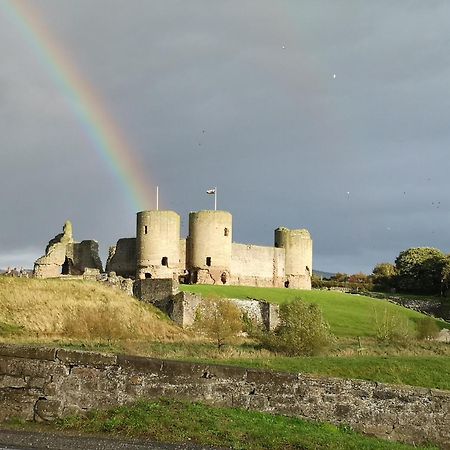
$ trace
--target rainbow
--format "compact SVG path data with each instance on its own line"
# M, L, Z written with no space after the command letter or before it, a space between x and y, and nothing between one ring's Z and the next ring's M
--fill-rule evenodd
M154 197L154 188L149 184L148 176L142 169L137 153L127 141L121 130L103 105L102 100L89 83L82 75L68 55L66 50L50 32L36 10L31 8L31 2L26 3L21 0L0 0L0 9L19 31L38 59L46 69L53 81L67 101L70 108L79 122L85 134L93 147L120 183L128 199L136 211L148 209L148 205Z

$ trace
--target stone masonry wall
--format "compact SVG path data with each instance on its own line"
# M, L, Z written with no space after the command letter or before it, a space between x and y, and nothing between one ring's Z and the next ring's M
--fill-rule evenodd
M189 327L193 326L195 321L197 310L205 300L201 295L185 292L180 292L172 297L172 301L166 304L166 309L162 308L174 322L183 327ZM232 302L243 313L247 315L249 319L256 323L264 326L268 330L272 330L276 328L279 323L279 306L264 301L254 300L245 300L224 298L223 301Z
M255 370L233 367L179 362L121 355L114 356L56 349L15 347L0 345L0 421L14 417L38 421L47 421L76 413L83 413L93 408L105 408L133 401L139 398L156 399L163 397L203 402L212 405L237 407L316 420L349 425L361 431L385 438L417 443L429 441L439 444L444 448L450 448L450 392L409 387L398 387L372 382L339 379Z
M255 245L232 243L231 278L228 284L239 285L247 285L263 287L283 287L285 279L285 250L281 248L259 246Z

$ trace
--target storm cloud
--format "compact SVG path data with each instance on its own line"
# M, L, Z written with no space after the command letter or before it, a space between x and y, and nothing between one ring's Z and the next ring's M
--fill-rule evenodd
M314 268L327 271L370 272L377 262L392 261L401 250L413 246L434 246L450 253L450 179L448 175L450 139L450 3L446 1L347 1L251 0L233 1L189 0L79 0L73 3L56 0L23 0L31 3L73 64L84 75L123 132L147 175L149 186L159 185L165 208L177 211L182 217L185 235L188 211L212 208L212 199L204 191L217 185L219 208L232 212L234 220L234 241L271 245L275 227L308 228L314 239ZM49 69L0 7L0 239L0 267L19 265L30 267L52 236L59 232L66 218L72 220L76 239L99 239L103 254L119 237L134 236L136 212L125 194L124 181L113 174L85 136L64 95L50 76ZM154 207L154 199L148 199L148 207Z

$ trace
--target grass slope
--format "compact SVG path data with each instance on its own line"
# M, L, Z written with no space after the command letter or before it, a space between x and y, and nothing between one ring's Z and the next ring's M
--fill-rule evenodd
M74 417L66 419L60 426L64 429L93 432L105 432L166 442L170 439L173 443L186 442L216 446L238 450L291 450L295 449L376 450L399 450L425 447L410 446L365 436L345 428L325 423L313 423L299 419L229 408L213 408L196 403L192 404L178 401L161 400L157 402L142 401L130 406L123 406L109 410L90 413L87 418Z
M273 303L280 304L300 298L306 301L320 305L325 318L329 324L333 333L339 337L375 337L377 330L377 324L382 322L387 317L392 317L414 332L416 328L415 323L425 315L388 302L363 296L347 294L338 292L314 290L306 291L277 288L262 288L242 286L185 285L181 289L187 292L197 293L207 296L244 299L248 298L261 299ZM440 321L441 327L447 326Z
M184 332L167 319L159 310L136 300L121 291L93 282L51 279L46 280L0 277L0 337L3 341L24 339L43 340L54 338L77 339L101 339L110 340L134 338L138 337L155 340L164 340L183 339Z

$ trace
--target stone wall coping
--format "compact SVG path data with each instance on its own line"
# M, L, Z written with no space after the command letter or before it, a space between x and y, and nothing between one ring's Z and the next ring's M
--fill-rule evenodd
M234 379L238 381L261 384L270 383L302 383L302 381L314 381L321 385L326 385L327 382L338 382L353 387L369 386L380 391L392 389L405 395L416 395L431 396L450 400L450 391L437 389L405 385L396 385L360 379L349 379L294 372L281 372L267 369L249 368L230 365L215 364L153 358L121 354L115 355L88 351L6 344L0 344L0 357L4 357L50 361L58 361L66 365L98 367L116 366L130 369L143 373L154 373L168 377L185 376L197 374L202 378Z
M39 347L27 346L23 345L5 344L0 344L0 356L13 357L18 358L31 359L35 359L49 361L55 361L56 359L57 348Z

